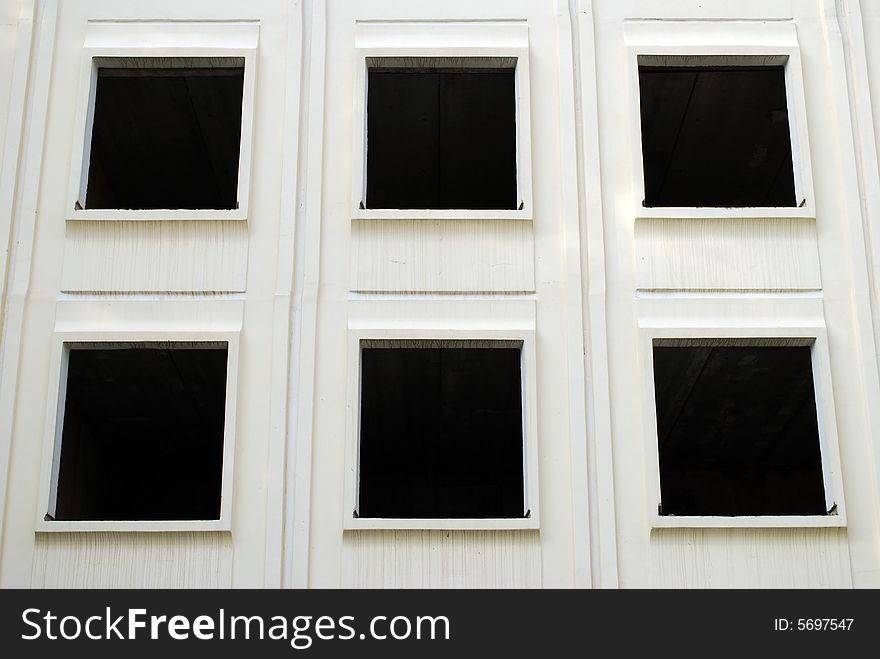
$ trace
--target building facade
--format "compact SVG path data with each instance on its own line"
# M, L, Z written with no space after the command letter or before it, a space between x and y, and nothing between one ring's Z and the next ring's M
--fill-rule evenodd
M304 0L209 1L5 0L0 7L0 241L4 249L0 357L0 584L4 587L528 587L623 588L880 586L880 232L880 3L875 0L509 0L505 2Z

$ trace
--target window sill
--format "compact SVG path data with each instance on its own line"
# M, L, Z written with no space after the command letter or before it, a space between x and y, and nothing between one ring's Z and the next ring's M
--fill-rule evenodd
M539 520L533 515L528 518L510 518L448 519L376 518L355 518L347 517L344 522L344 530L494 530L534 530L539 529Z
M652 219L808 219L815 220L815 211L809 204L802 207L738 207L734 208L716 207L654 207L648 208L641 206L636 206L635 215L637 220Z
M353 209L352 214L352 220L496 220L518 220L527 221L532 220L531 209L513 210L506 209L488 210L446 209Z
M54 521L38 520L35 527L35 532L40 533L71 532L219 532L231 532L231 523L227 520L163 520L121 521L102 520L98 521L58 520Z
M845 516L841 514L829 515L786 515L726 517L706 516L665 516L655 515L651 522L652 528L805 528L846 527L846 521Z
M68 212L66 219L74 221L201 221L209 220L214 221L230 220L235 221L247 221L247 211L242 209L224 210L199 209L195 210L189 209L136 209L132 210L114 209L78 209Z

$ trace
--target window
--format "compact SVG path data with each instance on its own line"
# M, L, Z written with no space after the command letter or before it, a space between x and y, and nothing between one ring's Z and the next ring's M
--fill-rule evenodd
M623 27L628 60L629 114L631 134L640 137L629 142L632 170L632 206L636 219L702 219L739 218L760 219L791 218L816 220L804 85L797 25L791 21L729 21L711 20L677 21L627 20Z
M522 355L523 341L395 340L360 340L360 367L359 471L356 517L364 518L405 518L450 519L527 518L524 470L524 441Z
M529 48L529 28L527 20L487 21L357 20L354 27L355 69L350 211L352 220L532 220Z
M512 58L415 58L378 59L370 58L368 62L366 209L518 209L517 180L515 74L516 60Z
M653 344L653 364L660 480L660 514L664 516L821 516L837 511L827 495L814 380L811 339L654 339Z
M205 342L85 343L66 343L66 377L61 382L60 439L56 443L48 520L55 523L69 521L220 520L226 410L228 346L227 342Z
M80 205L86 209L206 209L233 210L239 208L238 185L242 130L242 110L244 75L244 58L228 57L211 58L95 57L94 106L85 176L85 194Z
M66 214L68 220L126 221L235 220L248 220L253 127L257 95L256 78L260 25L255 21L103 20L86 20L82 43Z
M798 207L784 64L758 65L754 62L785 61L777 57L640 57L638 69L645 207ZM688 65L696 59L701 66Z

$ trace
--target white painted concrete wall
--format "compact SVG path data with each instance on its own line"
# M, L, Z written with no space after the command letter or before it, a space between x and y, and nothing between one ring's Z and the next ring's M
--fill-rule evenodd
M19 7L16 2L6 2L0 8L0 126L5 127L0 138L0 153L4 152L6 129L11 101L12 74L14 69L16 45L18 34L18 13Z
M7 587L198 587L880 587L880 389L877 356L880 180L876 176L880 127L880 7L874 0L507 0L503 2L355 0L172 1L46 0L32 5L6 2L0 14L0 62L14 61L0 73L0 191L0 219L15 229L5 280L0 384L1 584ZM240 337L231 532L141 532L131 523L114 532L36 532L53 397L53 347L63 332L234 332ZM344 529L351 506L346 487L352 441L352 341L364 331L406 335L495 335L516 329L533 343L539 529ZM127 222L67 221L83 46L90 21L257 21L259 28L248 220ZM649 339L654 336L771 335L820 336L823 424L839 449L840 467L831 484L845 506L845 526L703 524L703 529L658 525ZM527 31L531 158L531 219L352 219L357 185L357 47L501 48ZM801 135L809 202L788 217L653 217L638 210L638 103L633 94L635 50L660 44L689 54L713 49L782 48L798 56L802 81ZM9 118L24 117L24 132Z

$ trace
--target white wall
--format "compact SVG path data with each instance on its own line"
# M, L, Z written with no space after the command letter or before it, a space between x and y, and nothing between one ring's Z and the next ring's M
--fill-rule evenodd
M11 100L11 87L17 37L19 4L14 2L6 2L0 9L0 70L0 110L0 125L5 128L9 115L9 107ZM5 140L5 130L0 132L0 153L2 153Z
M14 325L9 314L4 345L6 364L20 365L13 396L5 389L3 415L15 415L4 517L2 580L4 586L212 586L262 585L266 577L268 501L280 498L280 479L269 479L270 403L276 257L279 242L283 152L279 135L285 122L285 93L288 76L288 4L279 0L258 0L249 4L163 1L149 3L79 2L46 2L40 20L40 39L35 45L37 72L30 85L36 101L28 110L33 127L25 146L27 179L22 182L17 220L23 233L34 237L17 245L16 276L21 282L29 272L23 318ZM240 357L237 382L232 532L34 534L39 508L46 506L38 487L42 472L51 397L53 343L65 324L76 332L148 331L159 327L186 332L240 331ZM146 18L164 21L192 19L260 21L260 43L257 66L250 215L246 221L66 222L72 203L67 194L72 165L78 103L82 102L78 89L87 21ZM152 258L131 258L132 254L153 254Z
M876 494L870 452L877 425L873 403L877 384L861 222L853 180L846 177L854 155L846 146L850 127L845 92L837 84L845 79L839 43L826 37L837 17L824 15L820 3L766 1L726 3L676 2L647 4L631 1L594 3L603 212L608 303L609 361L621 586L685 587L826 586L876 585L877 544ZM645 490L645 475L655 468L643 438L651 436L653 411L642 398L650 379L648 334L655 328L678 328L682 335L705 335L699 327L747 331L753 327L827 327L833 391L843 473L840 478L847 506L847 529L649 529L657 496ZM624 43L624 21L646 18L669 20L662 37L700 50L712 26L692 34L685 21L753 21L750 34L765 34L765 21L794 22L803 66L803 82L815 198L815 219L797 220L795 224L757 217L731 230L730 220L635 220L632 180L641 174L633 165L633 141L637 139L637 103L629 83L633 72ZM673 277L656 268L647 274L634 265L650 258L675 260ZM818 264L809 265L810 253L818 255ZM719 254L724 254L719 278ZM766 228L772 222L778 233Z
M0 478L5 478L0 577L2 586L591 587L880 587L880 494L877 489L880 427L876 311L877 235L868 230L878 189L864 154L878 155L857 118L869 116L880 135L880 14L876 2L639 0L507 1L280 0L120 3L109 0L47 0L36 15L24 136L16 180L0 169L2 186L13 180L17 240L4 316L0 389L0 450ZM54 396L52 348L61 332L141 330L240 331L232 532L35 532ZM349 529L353 394L352 340L362 328L404 334L504 332L514 327L533 334L539 529ZM68 219L82 49L89 21L134 19L259 21L259 33L249 217L244 221L97 222ZM649 338L659 334L753 336L757 333L820 336L823 432L841 460L833 482L847 525L724 528L657 528ZM477 25L488 48L514 26L528 26L532 219L353 219L356 155L357 39L364 21L432 23L450 48L462 48L458 28ZM787 217L639 217L634 181L639 180L638 105L633 93L632 23L657 18L657 38L695 52L714 39L783 39L801 61L806 180L813 182L807 205ZM0 49L22 31L15 15L0 15ZM864 49L852 35L851 15L861 16ZM859 64L868 83L852 90ZM0 71L0 92L14 80Z
M318 298L314 424L312 447L309 583L316 586L565 586L573 583L577 552L573 527L587 523L574 517L571 492L587 485L575 479L580 465L573 463L571 442L584 422L581 401L569 397L569 375L570 346L580 346L580 317L567 316L565 302L579 282L568 277L566 256L561 251L563 235L576 239L574 178L566 170L566 142L573 142L571 66L559 53L567 37L550 3L525 1L505 3L503 18L527 22L530 75L530 103L534 220L351 221L350 207L355 89L352 51L357 20L447 20L450 34L437 37L451 48L463 45L454 31L468 28L462 21L486 21L499 18L498 7L464 2L354 2L327 2L323 154L324 182L321 201L320 286ZM356 530L340 533L343 517L353 506L343 498L344 442L351 432L340 412L340 399L349 409L357 402L346 389L346 374L354 367L348 354L347 326L366 313L376 327L398 328L403 332L420 329L430 337L443 328L503 327L518 318L525 300L533 317L524 321L536 325L539 500L531 507L540 508L541 531L452 530L442 533L424 531ZM483 40L490 46L506 32L504 26L489 27ZM415 263L413 271L393 267L393 260ZM453 294L461 290L481 299L460 299ZM458 241L469 241L476 249L456 249ZM485 275L492 271L505 273L499 278Z
M3 276L0 282L0 301L5 301L6 294L7 270L12 224L12 194L17 174L23 107L25 97L32 26L25 3L10 0L0 7L0 73L0 179L4 201L0 215L0 246L2 253L0 260ZM3 325L6 314L0 314L0 329Z

